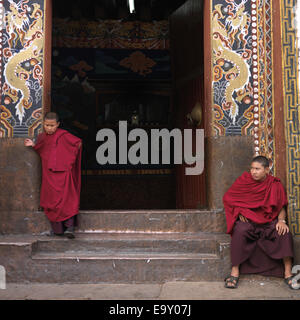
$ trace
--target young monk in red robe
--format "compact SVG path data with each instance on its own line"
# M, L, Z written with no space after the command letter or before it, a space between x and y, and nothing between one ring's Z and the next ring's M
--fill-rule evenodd
M57 114L53 112L45 114L43 126L45 131L38 136L36 144L30 139L25 139L24 146L31 147L40 155L42 163L42 182L40 194L40 204L51 224L52 228L50 235L61 235L65 234L68 238L74 238L75 217L78 213L80 200L81 178L81 148L82 144L81 140L65 130L58 128L60 123Z
M286 223L286 214L285 207L287 204L287 197L283 186L279 179L269 174L269 162L267 157L259 156L254 158L251 164L250 172L245 172L238 178L224 195L223 200L225 210L227 225L227 233L231 235L231 259L232 267L231 274L225 280L225 288L237 288L240 274L251 274L255 273L270 276L284 277L286 283L292 290L292 274L293 242L292 236Z

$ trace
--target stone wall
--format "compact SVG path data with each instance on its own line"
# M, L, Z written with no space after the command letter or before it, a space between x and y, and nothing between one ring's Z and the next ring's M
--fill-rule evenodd
M215 137L206 137L205 156L205 160L207 179L207 187L208 207L211 209L216 209L223 208L223 204L222 199L224 194L234 181L239 176L246 170L248 170L253 156L253 138L250 136L215 136Z
M39 192L41 180L41 169L39 156L30 148L26 148L23 143L24 138L2 138L0 141L0 176L1 181L0 204L0 234L16 233L39 232L44 229L47 230L46 220L43 214L37 212L39 207Z

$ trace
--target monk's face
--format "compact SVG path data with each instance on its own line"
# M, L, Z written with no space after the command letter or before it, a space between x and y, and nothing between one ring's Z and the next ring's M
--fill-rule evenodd
M59 126L60 123L58 122L54 119L45 119L44 122L44 129L47 134L54 134Z
M266 168L261 164L257 162L252 162L251 164L250 171L252 178L257 181L263 181L266 177L269 172L269 167Z

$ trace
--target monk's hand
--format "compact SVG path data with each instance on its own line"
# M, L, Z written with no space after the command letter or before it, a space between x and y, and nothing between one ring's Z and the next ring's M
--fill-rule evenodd
M239 218L242 222L248 222L248 219L242 215L240 213Z
M35 145L33 141L33 140L27 138L27 139L24 140L24 145L27 147L31 147L29 146L33 147Z
M284 235L284 234L289 232L289 228L286 223L282 221L278 221L276 225L276 229L279 235Z

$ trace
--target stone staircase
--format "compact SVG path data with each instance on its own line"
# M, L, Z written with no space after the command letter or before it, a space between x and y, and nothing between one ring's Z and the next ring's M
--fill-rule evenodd
M76 238L72 240L62 237L49 237L43 234L48 227L46 219L41 212L33 213L27 221L27 232L20 234L8 234L0 236L0 264L5 267L8 282L83 283L100 283L104 282L117 283L161 283L167 281L194 281L223 279L230 269L229 252L230 237L225 234L225 219L223 211L189 210L146 210L130 211L118 210L116 211L81 211L78 216L79 226L76 232ZM36 221L41 218L40 224Z

